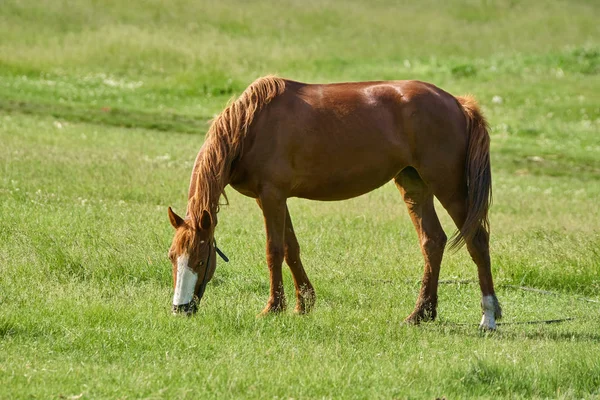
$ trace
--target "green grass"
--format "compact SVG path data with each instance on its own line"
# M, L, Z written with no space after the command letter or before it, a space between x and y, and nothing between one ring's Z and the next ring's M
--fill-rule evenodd
M0 13L0 398L225 398L600 398L600 162L600 52L597 1L568 1L369 2L222 2L63 2L4 1ZM439 321L414 328L400 323L412 309L419 287L422 259L414 230L393 184L347 202L320 203L291 198L289 204L307 270L319 296L314 313L300 318L292 313L256 320L269 295L262 218L256 203L228 189L231 204L220 211L217 240L232 262L221 263L195 318L178 318L168 314L172 292L169 260L165 257L173 233L166 216L167 205L183 213L191 168L209 119L256 77L274 72L297 80L321 81L415 78L430 81L455 94L471 92L479 99L492 127L493 196L491 249L494 275L507 324L489 335L476 330L480 315L476 270L465 250L445 255L441 279L456 282L440 285ZM568 317L575 319L554 325L509 323ZM521 291L510 285L523 285L551 291L557 295ZM294 305L291 275L285 271L290 309ZM447 215L438 207L446 232L455 229Z

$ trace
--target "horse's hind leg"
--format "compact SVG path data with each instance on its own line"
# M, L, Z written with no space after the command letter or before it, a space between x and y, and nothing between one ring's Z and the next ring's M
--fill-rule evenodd
M502 318L502 311L498 300L495 294L491 270L491 265L489 251L489 234L481 225L471 240L467 240L466 244L471 257L477 266L479 282L482 295L482 301L481 303L483 315L479 328L493 330L496 328L496 319ZM468 211L467 206L466 188L462 184L453 187L462 187L462 190L445 191L436 194L436 196L448 212L459 229L463 226Z
M316 299L314 289L305 271L300 258L300 249L293 227L289 211L286 206L285 239L285 260L290 268L294 281L296 292L297 303L294 311L299 314L303 314L309 312L312 308Z
M438 282L440 267L447 238L441 226L434 208L432 192L422 179L414 168L408 167L395 177L396 185L400 191L407 206L409 214L417 232L425 263L421 289L413 312L406 318L406 322L417 324L422 321L433 320L436 316Z

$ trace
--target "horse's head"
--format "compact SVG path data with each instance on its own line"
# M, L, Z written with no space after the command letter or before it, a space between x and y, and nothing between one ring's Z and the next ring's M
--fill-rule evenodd
M212 279L216 266L216 260L214 236L214 223L209 212L203 211L198 221L180 218L169 206L168 213L169 219L176 231L169 252L169 257L172 263L174 289L173 306L173 313L184 312L189 315L196 313L198 304L203 295L206 284Z

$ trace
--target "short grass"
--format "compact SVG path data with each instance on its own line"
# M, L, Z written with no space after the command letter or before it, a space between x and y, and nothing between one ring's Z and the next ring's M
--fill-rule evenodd
M62 2L4 1L0 18L0 398L190 398L600 398L600 138L600 53L597 3L584 1L355 2L221 2ZM431 81L456 94L471 92L480 100L492 126L494 193L491 248L494 273L507 324L493 334L481 334L476 327L480 314L476 270L465 251L446 255L443 266L438 321L418 327L403 326L402 319L411 311L419 286L422 261L414 230L393 184L347 202L323 203L291 199L289 205L302 248L304 263L318 293L317 307L309 316L284 315L256 320L268 296L262 218L255 202L229 190L231 205L221 209L217 238L232 262L220 263L197 315L191 319L170 316L171 278L166 252L173 232L166 218L167 205L183 213L190 170L210 118L257 76L275 72L294 79L316 81L414 78ZM573 320L551 325L511 323L562 318ZM518 285L552 291L554 295L514 289ZM446 214L438 207L446 231L455 229ZM288 273L285 285L293 308L292 283Z

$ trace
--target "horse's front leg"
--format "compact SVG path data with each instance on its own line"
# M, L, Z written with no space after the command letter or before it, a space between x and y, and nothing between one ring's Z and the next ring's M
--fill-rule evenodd
M257 201L263 212L265 222L266 234L266 250L267 262L270 274L270 296L265 309L258 315L265 315L269 313L275 313L285 310L286 306L283 283L282 272L282 265L284 257L284 235L286 215L286 199L275 190L264 190Z

